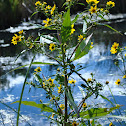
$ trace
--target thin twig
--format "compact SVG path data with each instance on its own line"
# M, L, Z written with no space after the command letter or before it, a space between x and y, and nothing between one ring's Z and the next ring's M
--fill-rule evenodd
M47 54L45 54L45 55L59 63L62 67L64 66L58 61L58 60L51 56Z

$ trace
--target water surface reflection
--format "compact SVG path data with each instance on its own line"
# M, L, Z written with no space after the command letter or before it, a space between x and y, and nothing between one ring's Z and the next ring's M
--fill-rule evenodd
M121 92L124 92L124 89L122 87L115 85L115 82L117 78L121 79L122 75L120 71L114 64L114 60L115 56L110 54L110 48L113 42L119 42L122 47L126 46L126 37L116 33L107 28L101 27L100 27L92 29L95 31L93 35L92 40L95 46L87 55L78 60L74 62L75 66L78 63L82 63L82 66L87 68L80 71L80 72L84 78L91 78L90 73L94 73L95 74L95 78L102 83L105 84L106 80L110 82L109 85L116 99L118 104L120 104L124 105L121 109L126 109L125 103L126 104L125 96L123 96ZM18 59L15 63L14 61L15 59L17 54L24 48L19 46L14 46L10 44L11 38L12 38L13 34L6 32L0 32L0 77L1 75L0 82L0 100L9 105L15 109L16 109L18 108L18 104L10 104L14 101L19 100L20 95L27 68L27 67L14 71L10 72L9 71L16 67L18 67L21 65L29 64L32 56L32 53L28 53L18 58ZM46 113L41 113L40 110L35 108L22 105L21 110L21 114L29 121L32 126L38 126L42 125L49 126L49 121L44 117L39 115L42 114L48 114ZM38 104L40 99L44 100L43 101L43 102L47 102L44 96L45 96L44 92L40 89L36 89L32 87L30 93L29 91L30 86L29 88L28 84L25 88L24 97L23 95L23 100L36 101ZM0 113L4 119L4 123L7 125L10 124L15 124L16 119L16 115L13 111L2 104L0 104ZM46 76L51 76L51 75L55 74L57 68L58 67L54 66L45 65L41 66L43 73ZM75 74L71 75L77 80L77 84L74 90L76 95L75 97L77 103L81 100L82 96L78 87L83 83L79 80L79 77ZM93 101L94 101L94 97L92 97L87 101L87 104L91 104L96 106L99 102L100 101L99 105L104 106L110 107L110 104L109 104L104 100L99 97L95 100L95 104ZM125 24L126 22L120 22L115 24L115 23L111 24L114 28L122 32L123 34L125 31ZM113 100L113 99L110 92L108 87L106 85L101 93L110 99ZM37 55L34 61L38 61L43 62L43 61L50 62L54 62L42 55ZM37 66L32 66L28 79L28 81L32 80L33 79L31 75L36 67ZM21 121L21 126L26 126L30 124L24 122L22 118ZM28 32L29 35L32 32L33 35L37 35L37 30L29 31ZM0 122L2 126L2 120L0 117ZM83 26L79 25L78 28ZM11 45L9 46L5 44L9 44ZM109 122L104 122L104 124Z

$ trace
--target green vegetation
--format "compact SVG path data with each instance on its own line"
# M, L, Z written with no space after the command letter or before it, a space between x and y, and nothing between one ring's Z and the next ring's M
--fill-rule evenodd
M108 25L101 24L98 19L99 18L106 21L103 17L109 14L109 10L115 6L115 2L109 1L104 5L104 8L99 8L98 5L100 1L94 0L86 0L87 4L87 9L83 12L86 12L86 15L78 15L71 19L71 7L77 4L80 4L85 7L85 5L76 1L71 0L67 0L63 5L65 10L61 12L58 11L58 8L55 3L52 6L47 4L47 2L43 2L39 1L35 2L36 10L32 16L38 13L43 13L47 18L43 20L44 26L40 24L40 29L47 29L54 32L50 34L42 34L36 38L31 37L33 36L25 37L24 30L20 31L12 37L12 41L11 43L15 45L20 44L27 48L23 52L30 51L35 54L34 55L28 68L24 82L21 93L20 100L12 103L18 103L17 121L16 125L19 126L19 120L21 104L34 107L41 109L41 112L45 111L51 113L47 118L52 122L58 125L67 126L91 126L89 125L96 126L101 126L100 121L98 124L97 119L102 118L107 118L109 126L113 126L115 122L109 122L109 117L117 118L117 122L121 125L123 125L122 121L118 120L118 118L126 119L126 117L121 115L120 110L121 105L117 104L116 101L113 103L107 98L101 95L100 91L104 90L104 87L108 86L109 81L103 84L96 80L93 73L90 74L91 78L85 79L79 72L83 69L79 63L76 65L74 61L76 61L81 58L88 54L90 50L94 47L94 43L90 41L93 34L89 32L93 27L97 27L99 25L104 25L117 32L117 31ZM24 91L26 84L27 84L36 88L40 88L46 92L46 98L48 102L44 104L41 99L39 104L32 101L22 101ZM33 75L33 81L27 82L27 78L32 65L38 65L45 64L56 65L58 68L55 74L49 77L45 76L40 66L35 69ZM95 99L99 96L108 101L113 107L107 108L101 107L97 107L87 104L86 100L90 99L94 95ZM121 48L120 48L118 43L116 41L111 48L111 54L121 54L122 62L124 65L124 70L123 78L126 78L125 67L125 59L122 52L126 50ZM79 103L76 103L74 97L74 88L77 82L74 76L75 73L78 77L80 82L82 81L81 87L79 87L83 97ZM78 18L82 18L83 22L83 30L81 29L77 40L77 44L71 44L73 40L75 31L76 31L74 25L78 19ZM57 62L52 64L45 62L34 62L34 59L37 53L40 53ZM41 38L46 38L47 40L51 40L50 43L45 43L47 42L41 40ZM121 81L119 79L114 83L120 86ZM117 115L107 115L112 113L114 109L117 113ZM111 93L112 95L111 89L108 87ZM54 54L56 51L57 55ZM117 63L116 61L116 65L119 66Z

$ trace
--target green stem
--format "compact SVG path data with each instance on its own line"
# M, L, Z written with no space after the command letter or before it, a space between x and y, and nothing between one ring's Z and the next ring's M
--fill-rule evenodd
M16 126L18 126L19 122L19 117L20 113L21 103L23 95L23 94L25 87L28 75L29 72L32 64L35 57L35 53L32 59L28 69L26 75L22 89L20 98L19 103L18 109L17 118Z
M67 120L67 115L68 117L67 112L67 95L66 95L68 83L67 76L67 67L65 62L65 58L66 58L63 45L62 44L62 49L63 63L63 67L65 76L64 80L65 90L65 115L64 126L66 126Z
M109 86L108 84L108 86L109 90L116 104L117 104L117 103L111 90ZM118 112L117 110L116 112L118 113L119 115L120 112L120 116L121 114L120 109L119 112L119 113Z

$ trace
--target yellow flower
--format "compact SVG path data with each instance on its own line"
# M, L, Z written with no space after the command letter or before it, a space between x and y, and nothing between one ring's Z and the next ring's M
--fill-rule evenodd
M52 117L53 119L55 114L53 113L52 113Z
M92 47L93 43L92 41L90 47L91 48L93 48L93 45Z
M120 84L120 79L116 80L115 84L118 85Z
M47 8L45 9L50 9L52 7L49 5L45 7Z
M90 120L90 124L92 124L93 120Z
M96 7L91 6L89 10L91 13L92 14L97 12L97 7L95 6Z
M105 4L110 7L114 7L115 5L115 3L111 1L109 1Z
M60 104L59 106L63 111L65 109L65 105L64 104Z
M34 4L37 6L41 6L43 4L39 1L38 1Z
M126 53L125 56L126 58Z
M15 44L13 45L18 44L16 43L21 41L21 36L18 36L16 33L15 36L12 37L12 42L11 43Z
M112 46L113 48L118 49L119 43L115 42L114 43Z
M54 79L51 79L51 77L46 81L49 81L49 83L53 84Z
M55 50L55 44L53 43L51 43L49 47L50 50L53 51Z
M57 68L58 73L60 70L60 68Z
M75 121L73 121L72 126L78 126L80 124Z
M74 79L70 80L69 81L70 84L75 84L76 82L76 80L72 80Z
M78 37L78 39L80 42L83 38L83 35L80 34Z
M110 126L114 125L113 124L112 121L109 125Z
M36 67L38 68L34 69L35 70L33 71L40 72L42 71L40 67Z
M61 86L57 88L59 89L58 92L59 93L61 93L62 85L59 85Z
M117 53L117 50L114 48L112 46L110 51L112 55L113 54Z
M23 30L22 30L17 33L22 34L23 34Z
M43 1L43 4L47 4L47 3Z
M69 34L73 34L75 30L73 27L74 27L74 24L72 24L71 27L71 33Z
M126 75L125 75L121 78L126 78Z
M51 12L51 16L52 15L56 7L55 3L54 6L52 8L50 14Z
M42 22L46 24L44 26L46 27L52 24L50 22L52 19L47 18L46 20L42 20L44 21Z
M88 78L87 82L92 82L92 79L90 78Z
M93 5L97 5L99 2L100 1L94 0L86 0L87 3Z
M43 88L45 88L45 83L43 81Z
M83 103L82 107L84 108L88 105L86 103Z

